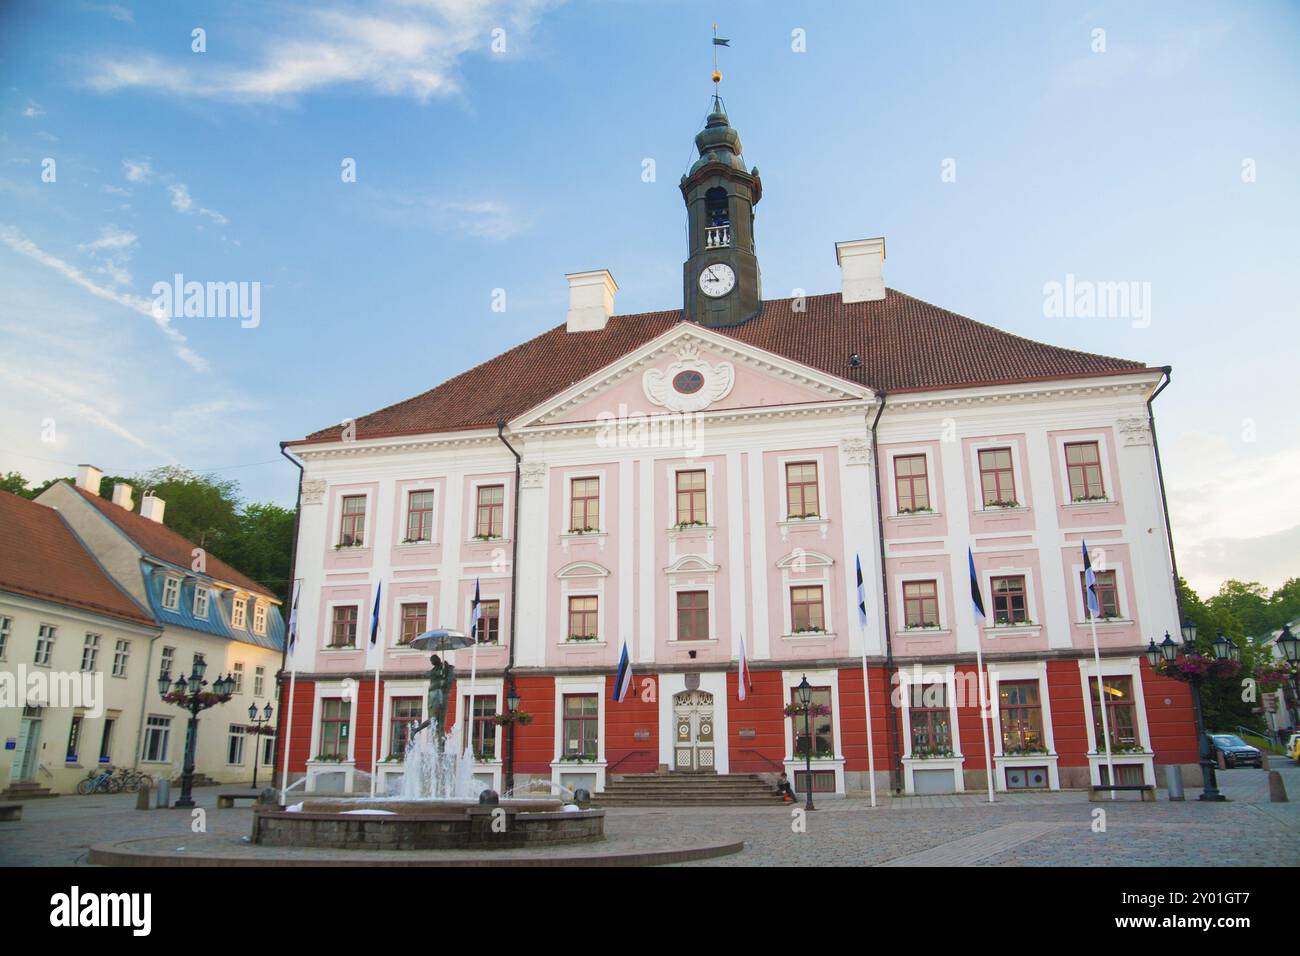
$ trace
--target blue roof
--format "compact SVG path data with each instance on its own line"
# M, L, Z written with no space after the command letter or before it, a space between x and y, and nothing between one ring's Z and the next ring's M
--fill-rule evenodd
M267 601L267 619L266 634L259 635L252 630L253 616L251 605L246 616L246 626L238 629L231 624L225 602L218 598L222 591L211 581L198 579L191 573L185 574L182 580L180 600L177 609L164 608L162 601L165 574L162 568L144 560L142 571L152 613L159 623L173 625L280 652L284 647L285 625L278 606ZM196 617L193 612L196 586L207 587L211 593L206 618Z

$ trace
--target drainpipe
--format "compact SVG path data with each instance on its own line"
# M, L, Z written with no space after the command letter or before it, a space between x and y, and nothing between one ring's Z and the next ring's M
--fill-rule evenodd
M1172 367L1165 365L1162 369L1164 377L1163 381L1147 400L1148 424L1151 435L1164 521L1169 548L1176 606L1179 618L1178 623L1181 628L1183 621L1183 609L1178 586L1179 578L1173 540L1163 472L1159 452L1157 433L1154 418L1153 404L1155 399L1170 384Z
M890 687L894 686L896 674L892 649L892 629L890 621L889 592L886 564L886 552L884 538L882 490L879 451L877 437L877 427L885 409L887 394L883 388L878 391L879 407L870 428L875 478L876 511L878 534L880 569L882 584L882 604L885 626L886 671L890 676ZM900 731L897 707L889 706L890 745L888 757L890 766L891 786L895 794L902 791Z
M513 685L512 671L515 661L518 570L518 553L520 533L521 477L521 456L504 436L505 421L498 421L498 437L515 459L514 485L515 509L513 518L508 662L505 670L503 684L503 693L506 700L510 698ZM515 725L512 719L506 726L506 759L503 775L503 788L506 794L513 795L514 783L514 765Z
M301 495L305 468L302 462L287 451L285 442L280 442L280 454L298 469L299 474L289 575L287 598L287 615L285 619L285 634L281 657L281 664L277 678L277 700L280 706L280 718L276 723L272 786L284 787L285 781L275 779L284 772L280 746L288 747L288 742L283 740L283 731L286 725L283 708L288 705L283 690L289 639L288 624L293 612L293 607L297 551L301 511ZM255 762L258 754L254 754Z
M152 671L152 656L155 644L163 634L162 628L150 640L149 649L146 660L145 686L142 695L142 704L133 758L132 769L139 770L139 765L142 758L142 742L150 692L156 688L156 683L152 683L149 675Z

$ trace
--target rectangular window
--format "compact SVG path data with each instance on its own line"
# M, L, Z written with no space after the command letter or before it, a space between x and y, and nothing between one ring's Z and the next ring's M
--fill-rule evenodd
M231 765L244 765L245 729L243 725L235 724L230 724L228 731L228 742L227 763Z
M56 632L56 627L52 625L40 624L37 641L35 646L34 663L38 665L49 666Z
M936 581L913 581L904 583L903 590L905 617L906 628L938 627L939 619Z
M1117 785L1126 786L1139 786L1145 783L1143 767L1139 764L1115 764ZM1104 762L1099 767L1099 778L1102 785L1108 785L1109 778L1108 767Z
M65 762L74 763L78 760L79 745L83 721L82 715L73 715L71 722L65 757Z
M274 736L265 736L262 738L261 759L261 764L265 767L270 767L274 765L276 744Z
M590 478L573 479L570 484L570 532L585 532L598 531L600 527L599 498L600 483L598 478Z
M825 624L823 598L823 590L821 586L791 587L791 617L793 634L825 631Z
M813 770L811 790L815 793L834 793L836 789L835 774L834 770ZM796 768L794 778L794 787L797 793L807 793L809 788L807 771Z
M114 677L123 678L127 677L127 666L129 658L130 644L127 640L116 640L112 673Z
M1109 677L1104 678L1103 697L1106 702L1106 717L1110 734L1112 750L1119 748L1134 748L1141 745L1138 735L1135 702L1131 677ZM1105 750L1105 736L1102 731L1102 720L1098 704L1098 691L1096 678L1089 678L1089 707L1093 717L1095 739L1098 743L1097 753Z
M233 676L235 681L234 694L242 694L243 690L244 666L244 662L235 662L233 665Z
M162 603L165 609L174 610L178 608L180 595L181 583L178 578L168 576L164 578Z
M416 602L414 603L405 603L401 605L401 628L399 640L399 644L407 645L427 629L427 602Z
M677 526L695 525L707 525L707 505L706 472L702 470L676 472L676 502Z
M1029 623L1027 607L1026 580L1023 575L992 577L993 619L995 624L1006 624Z
M6 656L7 645L12 626L12 619L8 617L0 617L0 660L4 660Z
M912 741L912 756L940 756L952 752L951 717L946 697L947 685L942 683L924 685L912 685L910 693L909 721Z
M792 519L814 517L820 517L817 466L815 462L786 463L787 518Z
M253 693L254 697L260 697L264 696L265 677L265 667L258 664L255 668Z
M1044 736L1039 682L1035 679L1030 681L999 682L998 690L1003 753L1010 754L1045 751L1046 745Z
M406 543L427 542L432 541L433 523L433 504L434 492L427 490L409 492L408 503Z
M343 496L341 503L342 509L340 528L340 536L338 544L345 547L359 547L364 545L366 499L364 495Z
M707 591L683 591L677 593L676 599L677 605L677 640L706 640L710 638L709 623L709 595Z
M396 759L403 759L411 739L413 727L422 721L422 699L418 697L393 697L390 706L390 727L389 756Z
M980 449L978 456L983 503L985 507L994 506L1005 506L1017 504L1011 448Z
M247 613L247 602L246 598L234 597L232 604L231 626L235 628L244 628L246 625Z
M568 757L580 756L594 760L598 752L599 703L597 694L569 694L563 696L563 717L562 730L563 756Z
M462 701L464 712L470 716L465 725L470 733L470 740L465 740L462 733L462 746L471 746L476 759L487 761L495 759L496 728L496 705L494 696L486 695L475 695L472 700L467 695Z
M162 649L160 659L160 671L169 675L172 673L175 651L175 647L165 646Z
M208 589L204 587L199 586L195 588L193 612L195 617L199 619L207 619L210 600L210 593Z
M321 706L320 749L318 757L337 759L347 759L348 753L350 718L350 702L340 698L322 698Z
M493 539L502 537L504 533L504 485L499 485L480 486L477 490L476 538L485 539Z
M578 596L569 598L568 604L569 632L568 636L569 640L596 639L598 635L598 598L594 596Z
M1104 488L1100 458L1099 443L1094 441L1065 444L1065 449L1069 486L1072 501L1098 500L1106 497Z
M894 475L898 514L908 514L931 509L928 493L928 477L926 455L902 455L894 457Z
M812 757L817 758L834 758L833 732L832 695L830 687L812 687L810 704L814 711L822 707L826 709L826 714L814 714L809 718L812 735ZM809 740L803 716L799 715L792 718L794 757L801 760L808 752ZM790 688L792 705L798 705L797 689Z
M263 635L266 633L267 614L267 606L259 601L255 604L254 611L254 622L253 629L256 634Z
M98 763L107 763L111 762L111 753L113 733L115 725L115 718L105 718L101 738L101 744L98 757Z
M164 762L168 761L168 755L171 718L152 715L148 716L143 751L143 760L153 762Z
M354 605L334 606L332 614L330 641L327 646L335 648L355 647L358 618L358 607Z
M1097 598L1099 619L1120 618L1116 573L1112 571L1095 572L1094 590ZM1085 573L1081 571L1080 576L1085 620L1092 616L1089 608Z
M478 639L480 643L491 644L498 644L500 640L500 600L482 600L480 604L481 619L479 623Z
M98 652L100 644L100 635L87 633L85 637L83 645L83 654L81 662L81 671L93 671L96 665Z

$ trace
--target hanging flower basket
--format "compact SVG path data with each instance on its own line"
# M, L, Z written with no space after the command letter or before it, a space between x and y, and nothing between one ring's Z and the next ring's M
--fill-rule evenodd
M532 719L531 713L522 711L515 711L496 715L494 719L498 726L506 727L512 723L517 723L525 726L531 723Z
M1272 660L1257 665L1253 673L1254 678L1263 690L1271 692L1295 679L1297 673L1300 668L1285 661L1277 660Z
M831 712L831 708L827 705L821 704L811 704L806 708L809 715L813 717L829 716ZM787 704L784 710L784 715L788 717L803 716L805 712L805 707L801 704Z
M1193 653L1184 655L1171 663L1162 661L1155 669L1162 675L1185 682L1197 682L1207 678L1220 679L1231 678L1241 670L1240 662L1229 659L1221 659Z

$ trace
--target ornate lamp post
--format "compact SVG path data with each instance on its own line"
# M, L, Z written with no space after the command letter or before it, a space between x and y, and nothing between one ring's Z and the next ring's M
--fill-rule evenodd
M1226 799L1217 788L1216 765L1204 723L1201 696L1201 685L1206 675L1185 670L1186 679L1191 686L1198 738L1198 753L1203 775L1203 792L1198 799L1209 802L1222 802ZM1166 668L1174 664L1181 647L1167 633L1159 646L1151 639L1144 655L1153 668L1163 663ZM1220 631L1211 645L1216 661L1240 660L1240 649ZM1197 627L1188 620L1181 628L1184 641L1181 648L1184 659L1196 654L1195 643Z
M1276 642L1284 658L1291 667L1290 680L1292 691L1292 712L1300 721L1300 672L1297 667L1300 662L1300 640L1291 631L1288 624L1283 627ZM1299 726L1294 722L1292 727Z
M811 708L812 690L805 674L797 688L797 698L803 710L804 715L806 743L805 752L806 776L806 796L805 811L813 811L812 785L813 781L811 765L811 759L813 740L811 730L810 712Z
M195 805L191 795L195 764L199 713L216 705L227 702L231 697L236 683L233 675L228 674L225 678L218 678L211 686L211 690L203 690L209 683L203 678L207 665L202 656L196 656L189 677L178 676L174 685L171 684L169 672L161 671L158 678L158 690L164 702L176 704L189 711L182 778L182 794L173 806L177 808L190 808Z
M506 689L506 702L507 712L511 719L506 723L505 760L503 771L503 787L507 795L513 795L514 785L514 768L515 716L519 710L520 698L512 675Z
M261 745L261 727L272 719L273 711L271 704L268 701L262 713L262 717L258 718L258 710L255 703L250 704L248 711L250 721L255 725L258 744L253 757L253 775L252 788L256 791L258 765Z

